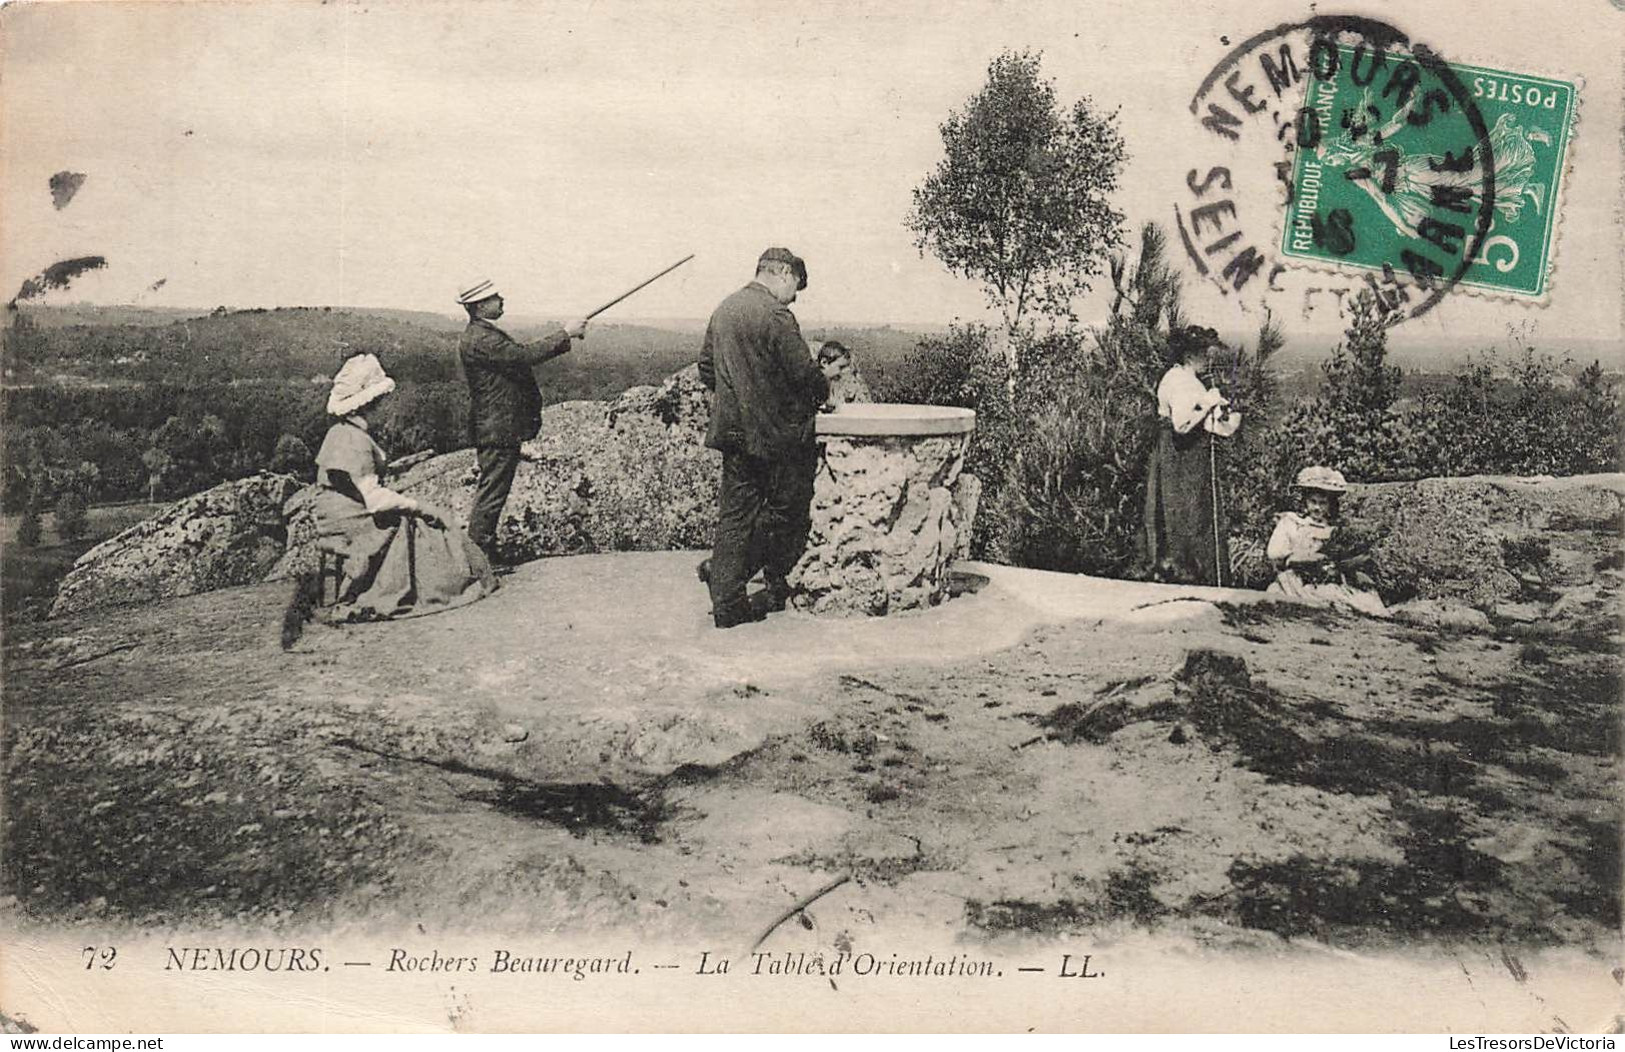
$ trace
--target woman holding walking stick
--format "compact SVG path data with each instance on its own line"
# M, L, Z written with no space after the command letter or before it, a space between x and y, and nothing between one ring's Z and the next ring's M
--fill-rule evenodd
M1158 433L1148 466L1144 522L1146 551L1157 581L1223 586L1228 572L1228 545L1218 482L1216 439L1233 435L1240 425L1240 414L1230 411L1229 402L1219 390L1207 386L1198 375L1207 367L1209 352L1221 344L1212 328L1188 326L1170 332L1168 344L1171 365L1158 384Z

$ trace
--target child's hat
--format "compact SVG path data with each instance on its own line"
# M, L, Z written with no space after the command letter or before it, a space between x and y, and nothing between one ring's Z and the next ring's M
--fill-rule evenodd
M1311 466L1301 470L1296 477L1295 485L1300 488L1335 493L1343 493L1347 491L1347 483L1341 472L1335 469L1322 466Z

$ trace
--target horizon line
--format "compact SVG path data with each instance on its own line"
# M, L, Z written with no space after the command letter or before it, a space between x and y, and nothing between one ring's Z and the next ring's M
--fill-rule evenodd
M424 307L407 307L349 304L279 304L270 306L217 304L211 307L133 303L99 303L84 301L65 303L33 303L13 301L10 305L18 314L28 309L64 310L128 310L194 314L204 318L223 306L228 313L267 312L281 310L352 312L392 312L429 315L450 320L462 320L463 314L456 309L440 310ZM953 323L971 320L956 316L946 321L906 320L869 321L859 320L820 321L815 327L846 326L905 328L917 327L946 328ZM608 319L597 324L673 321L703 325L709 316L661 315L638 315ZM568 311L528 310L505 315L517 319L550 319L570 316Z
M427 315L450 321L461 321L461 315L455 310L349 304L282 304L271 306L237 306L218 304L213 307L175 306L134 303L97 303L86 301L67 303L12 303L7 304L19 315L26 309L67 310L128 310L193 314L204 318L223 305L228 313L267 312L281 310L356 312L392 312ZM959 323L979 323L979 319L955 316L946 321L904 320L823 320L805 323L808 329L837 328L887 328L905 331L946 330ZM605 320L594 324L654 325L663 322L677 322L698 326L706 324L706 317L677 315L637 315ZM1625 340L1575 334L1536 338L1535 345L1571 343L1615 347L1625 356ZM508 315L515 321L525 323L563 319L569 312L525 311ZM1302 334L1307 338L1341 340L1345 333L1340 329L1309 329ZM1414 350L1417 340L1406 339L1403 325L1390 332L1399 338L1398 351ZM1485 349L1500 348L1499 341L1475 341L1470 342ZM1252 330L1244 326L1229 330L1246 341ZM1455 350L1466 346L1465 342L1458 346L1446 345L1445 349Z

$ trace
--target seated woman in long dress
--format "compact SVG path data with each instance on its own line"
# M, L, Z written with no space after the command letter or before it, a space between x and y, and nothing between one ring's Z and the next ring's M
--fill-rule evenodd
M375 415L395 386L372 354L362 354L348 359L335 377L327 408L334 420L316 456L318 493L314 504L318 550L340 557L342 574L338 602L321 612L324 620L337 622L392 619L424 615L465 605L484 597L497 586L486 558L442 509L388 489L379 481L387 461L383 450L371 436L368 415ZM314 574L302 578L284 623L283 647L297 640L320 595L320 583Z
M1301 470L1294 483L1302 495L1304 511L1280 513L1265 552L1279 572L1266 593L1293 601L1313 604L1345 606L1380 618L1389 614L1369 573L1370 551L1340 523L1339 502L1348 485L1339 470L1318 466Z

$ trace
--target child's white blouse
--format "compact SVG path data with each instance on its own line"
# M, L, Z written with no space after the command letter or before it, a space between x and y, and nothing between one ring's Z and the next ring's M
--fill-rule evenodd
M1322 547L1332 534L1333 526L1296 512L1280 513L1266 549L1266 557L1273 561L1302 562L1318 561L1322 556Z

